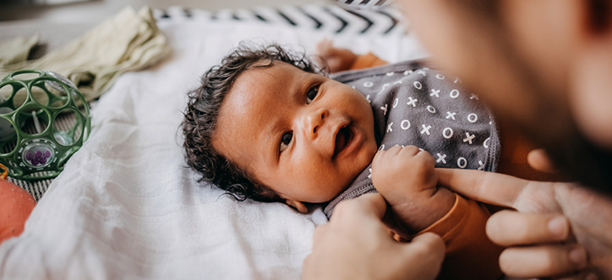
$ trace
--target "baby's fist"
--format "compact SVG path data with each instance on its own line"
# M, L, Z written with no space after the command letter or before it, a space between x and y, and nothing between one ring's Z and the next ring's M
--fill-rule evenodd
M435 169L435 160L429 153L414 146L401 147L397 145L386 151L379 151L375 156L372 163L372 180L375 187L385 199L391 207L392 222L389 226L405 238L426 228L445 215L451 208L454 203L455 197L449 190L437 187L438 178Z
M379 151L375 156L372 163L372 180L375 187L385 198L391 205L412 200L420 194L429 195L436 190L437 179L437 174L435 171L435 160L428 152L411 145L405 147L395 146L385 151Z

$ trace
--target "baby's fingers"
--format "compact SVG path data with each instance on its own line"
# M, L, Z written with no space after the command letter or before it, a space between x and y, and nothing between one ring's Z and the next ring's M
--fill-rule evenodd
M375 155L373 161L373 166L377 162L383 161L389 158L397 155L401 150L401 146L395 146L387 150L379 150Z
M415 156L421 152L421 151L418 147L411 145L402 147L400 151L402 155L411 156Z
M330 52L333 47L333 42L332 40L328 38L325 38L318 42L316 47L318 55L325 56L330 55Z

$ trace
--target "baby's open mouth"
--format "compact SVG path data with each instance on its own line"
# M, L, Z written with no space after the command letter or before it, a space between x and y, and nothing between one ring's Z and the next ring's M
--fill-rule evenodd
M333 156L334 158L344 150L344 149L351 140L353 136L352 130L350 129L348 125L346 126L341 128L337 134L336 136L335 143L335 147Z

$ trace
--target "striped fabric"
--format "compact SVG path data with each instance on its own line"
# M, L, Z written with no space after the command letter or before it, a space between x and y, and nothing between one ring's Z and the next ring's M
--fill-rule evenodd
M280 8L262 7L250 9L222 10L213 12L197 9L189 9L181 7L171 7L165 10L156 10L155 15L158 21L171 20L199 20L222 21L255 21L289 26L339 34L353 34L357 35L380 34L389 34L395 32L405 32L401 27L399 11L390 6L373 9L358 9L348 5L324 5L285 6ZM378 3L384 0L379 0L374 2Z
M384 7L388 5L391 1L385 0L336 0L336 4L337 2L340 6L341 5L353 8L364 9L376 9Z

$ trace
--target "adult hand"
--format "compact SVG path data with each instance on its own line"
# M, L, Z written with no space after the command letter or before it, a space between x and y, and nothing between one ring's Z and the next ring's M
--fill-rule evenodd
M340 203L335 209L332 217L329 223L320 226L315 230L312 253L304 260L303 279L434 279L439 272L444 255L445 247L441 238L433 233L427 233L416 237L409 243L400 243L391 238L382 220L387 208L384 198L379 194L367 194L360 197Z
M553 174L559 172L554 166L547 153L544 149L534 149L529 152L527 156L527 160L529 165L534 169L540 171Z
M596 275L601 279L612 279L612 199L572 183L558 183L527 181L506 175L472 170L444 169L437 169L440 184L468 197L486 203L513 208L518 211L503 210L492 215L487 224L487 234L493 242L508 247L500 256L500 267L508 276L519 277L568 277L566 279L592 279Z

